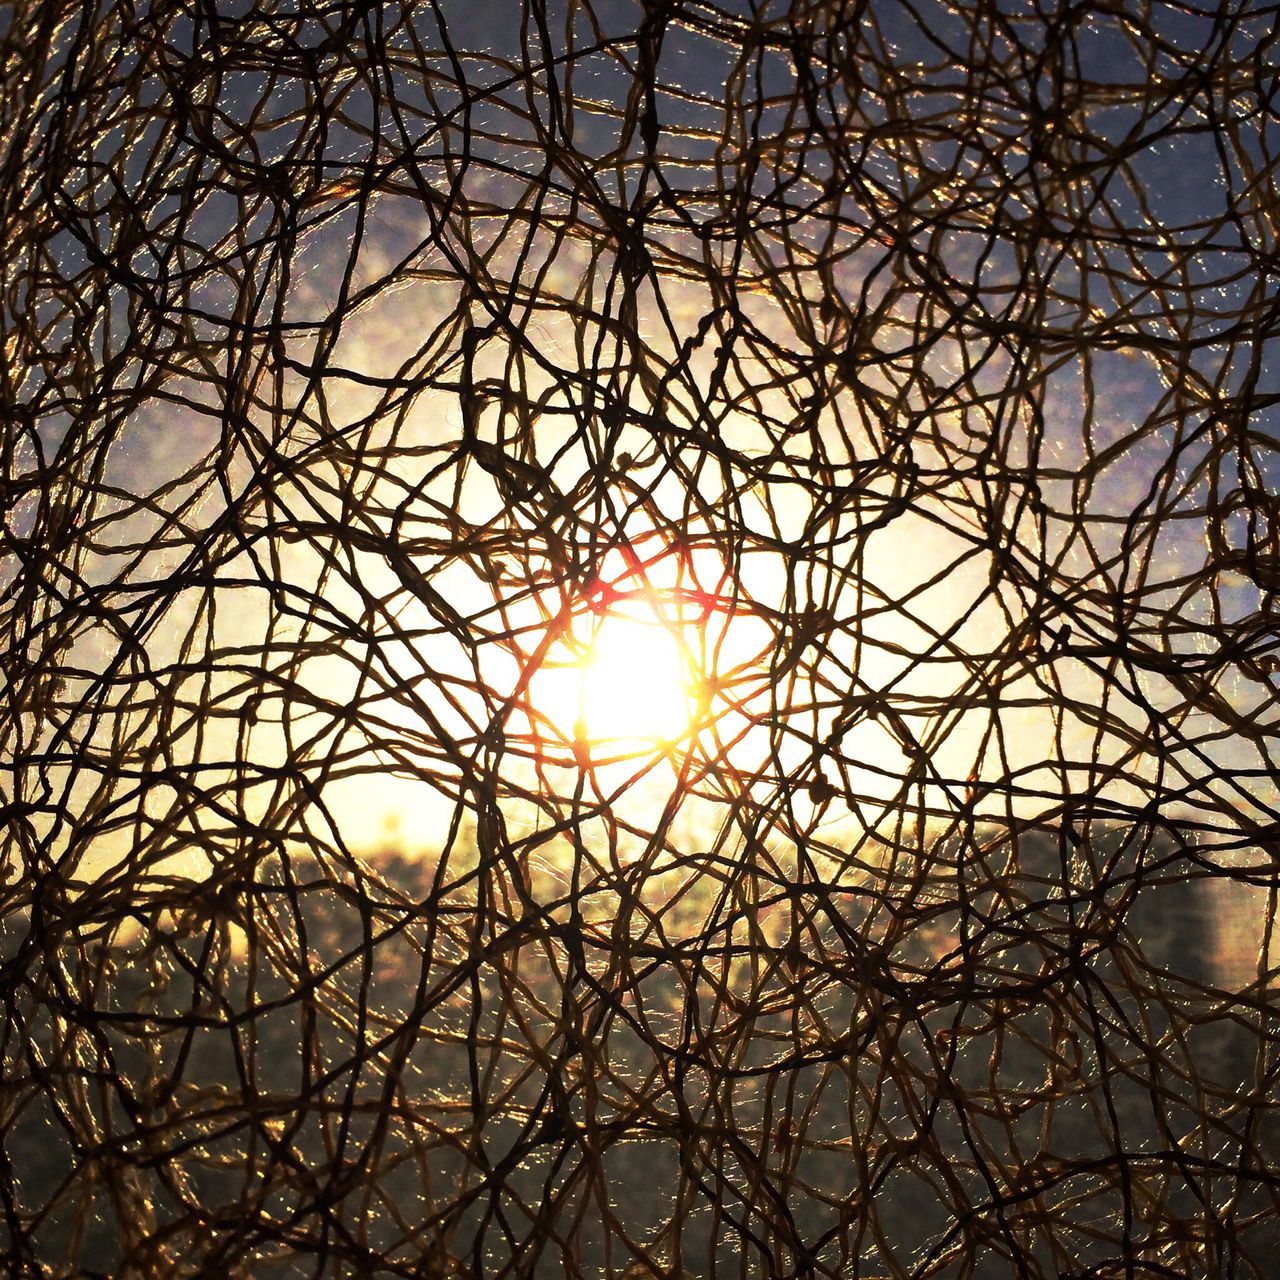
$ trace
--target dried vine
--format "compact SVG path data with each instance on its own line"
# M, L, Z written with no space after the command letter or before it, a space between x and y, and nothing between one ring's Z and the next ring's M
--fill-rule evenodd
M1280 426L1277 7L905 0L500 0L386 4L47 1L3 10L0 703L3 1252L13 1276L1271 1277L1280 1243L1275 978ZM675 652L686 724L633 734L625 721L665 692L645 664L645 644ZM583 664L620 618L646 638L607 688L584 684Z

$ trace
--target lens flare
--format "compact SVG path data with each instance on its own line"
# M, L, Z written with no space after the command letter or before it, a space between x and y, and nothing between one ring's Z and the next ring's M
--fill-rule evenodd
M665 743L678 739L688 732L694 712L689 665L677 636L660 619L608 614L600 621L589 643L577 677L577 702L574 726L575 738L626 749Z

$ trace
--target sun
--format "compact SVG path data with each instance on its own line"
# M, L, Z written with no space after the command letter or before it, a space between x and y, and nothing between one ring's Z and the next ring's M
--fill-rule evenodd
M692 733L697 707L695 669L681 627L666 620L642 602L580 618L580 626L550 654L530 686L530 694L541 720L576 751L586 748L595 761L633 757L669 747Z
M667 744L688 734L694 714L693 682L688 657L674 629L655 616L609 613L599 620L588 641L577 674L577 705L575 709L574 736L589 742L622 748Z
M676 556L660 552L643 558L630 546L613 557L582 598L581 607L542 658L529 683L527 696L532 720L581 760L584 750L595 765L665 751L694 737L704 705L698 693L705 688L699 656L704 650L706 608L693 604L687 568Z

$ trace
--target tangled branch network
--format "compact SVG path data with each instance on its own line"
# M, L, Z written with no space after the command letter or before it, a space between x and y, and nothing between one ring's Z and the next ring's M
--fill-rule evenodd
M1 1253L13 1277L1176 1277L1274 1278L1280 1240L1276 906L1280 811L1275 760L1280 574L1280 56L1275 5L1014 0L430 0L426 3L24 0L3 10L0 673Z

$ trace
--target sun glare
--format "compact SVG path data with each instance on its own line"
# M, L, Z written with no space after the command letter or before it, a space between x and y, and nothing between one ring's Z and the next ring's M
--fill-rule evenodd
M704 708L699 696L708 617L707 598L692 558L661 552L644 556L630 545L607 557L581 611L540 662L528 688L528 705L535 721L578 756L585 747L596 764L664 750L693 736ZM704 578L720 567L702 566Z
M589 642L576 676L575 738L623 747L664 743L678 739L689 731L693 710L689 665L676 636L661 620L609 615L602 618Z
M588 746L594 753L609 757L647 752L676 742L690 732L696 708L692 664L676 629L645 607L626 612L608 612L596 617L541 668L530 692L539 711L563 739Z

